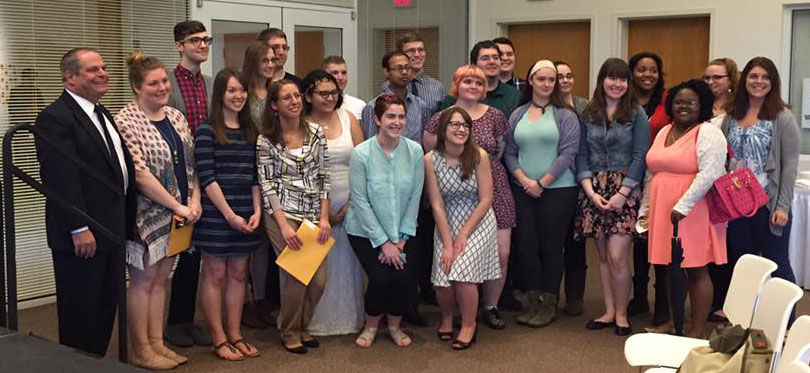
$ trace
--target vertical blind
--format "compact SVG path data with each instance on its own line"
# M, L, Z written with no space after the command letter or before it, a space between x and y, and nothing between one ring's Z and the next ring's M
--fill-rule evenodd
M168 68L176 65L180 58L173 45L173 28L176 23L188 19L189 6L186 0L1 0L0 5L0 85L0 100L6 107L6 115L0 115L0 130L3 134L9 127L19 124L33 123L37 112L60 95L62 90L59 62L64 52L75 47L90 47L98 49L105 61L110 75L109 91L100 101L114 114L133 98L127 79L125 56L136 49L162 59ZM17 248L17 275L19 301L54 295L53 270L45 233L44 198L28 186L15 179L14 190ZM14 142L15 164L38 180L39 169L32 137L19 135Z

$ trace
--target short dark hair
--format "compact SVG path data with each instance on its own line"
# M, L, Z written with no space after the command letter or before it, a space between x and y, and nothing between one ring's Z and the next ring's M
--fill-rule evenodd
M280 37L285 39L286 42L287 38L286 33L282 30L278 28L268 28L258 33L257 40L267 43L271 39L276 37Z
M333 83L338 91L334 110L340 108L343 102L343 98L342 91L338 85L336 80L333 75L323 70L318 69L310 72L303 80L300 86L303 91L302 95L307 96L311 96L318 84L323 83L327 81ZM312 104L304 100L304 110L306 114L312 113Z
M698 119L698 123L706 122L713 117L713 109L714 97L712 92L708 85L701 79L692 79L681 83L669 89L665 102L665 111L668 118L673 118L673 106L674 98L679 91L685 89L691 90L697 94L699 99L700 109Z
M75 75L79 73L80 69L80 65L78 57L80 53L89 52L94 52L98 54L98 52L96 49L87 47L77 47L79 48L74 48L66 52L62 57L60 61L60 70L63 82L67 81L66 80L65 75L68 71Z
M389 67L389 60L393 57L399 55L404 57L409 60L409 57L404 53L398 50L394 51L391 51L386 53L382 58L382 62L381 64L383 68L388 69Z
M470 64L476 64L479 54L481 49L496 49L499 55L503 54L500 49L494 41L490 40L483 40L485 41L480 41L475 44L472 49L470 53Z
M331 55L324 58L321 63L321 69L325 69L328 64L346 64L346 62L344 58L340 56L335 55Z
M424 40L418 33L414 32L406 32L397 39L396 46L397 50L402 51L404 46L404 44L412 42L422 42L424 45Z
M201 22L194 20L188 20L177 23L174 27L174 41L178 42L183 40L189 35L201 32L206 32L206 28Z
M515 48L513 43L509 38L503 37L499 37L492 40L492 41L497 44L500 44L509 45L515 52Z
M747 76L754 67L760 67L765 70L769 77L771 84L771 89L765 98L764 102L758 113L758 119L764 119L771 120L775 119L784 108L791 107L781 99L781 80L777 69L773 61L766 57L758 56L750 60L745 66L741 74L739 87L735 95L732 113L732 117L738 120L742 120L745 116L750 106L749 93L745 87Z

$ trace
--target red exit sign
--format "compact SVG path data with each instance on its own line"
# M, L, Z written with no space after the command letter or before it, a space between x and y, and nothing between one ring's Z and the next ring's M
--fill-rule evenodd
M397 7L409 7L411 4L410 0L394 0L394 6Z

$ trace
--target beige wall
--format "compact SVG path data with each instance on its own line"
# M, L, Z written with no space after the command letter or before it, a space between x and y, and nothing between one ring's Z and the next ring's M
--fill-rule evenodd
M783 57L789 46L783 35L783 20L786 7L810 5L810 1L772 0L558 0L536 1L522 0L470 0L470 45L481 39L487 39L506 34L502 24L562 20L591 19L591 74L590 91L594 86L594 80L600 64L608 57L626 57L626 36L622 36L626 23L621 19L634 18L707 14L711 16L710 57L732 57L739 63L741 68L751 57L762 55L773 59L782 72L787 73L787 57ZM787 99L787 90L782 94Z

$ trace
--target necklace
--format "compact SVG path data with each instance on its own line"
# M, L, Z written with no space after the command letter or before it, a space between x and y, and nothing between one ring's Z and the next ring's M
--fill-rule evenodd
M542 114L546 113L545 112L545 109L551 104L550 101L545 105L541 105L537 104L534 100L531 100L531 105L540 109Z
M179 158L177 140L176 136L172 132L170 127L168 133L165 133L163 129L157 124L161 122L153 122L156 128L160 133L169 146L172 153L172 160L174 165L179 164ZM170 121L168 125L171 125Z

